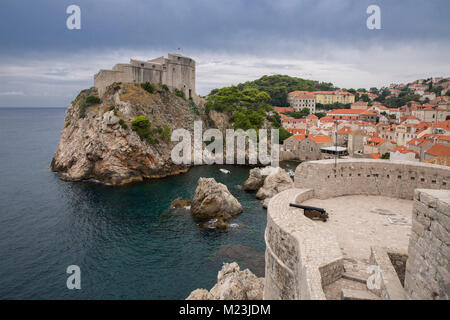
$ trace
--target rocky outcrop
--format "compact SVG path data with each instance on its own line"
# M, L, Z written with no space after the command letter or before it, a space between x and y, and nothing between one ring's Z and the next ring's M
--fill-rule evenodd
M267 176L276 171L276 168L269 166L268 167L262 168L257 168L251 169L249 173L249 177L243 184L241 188L244 191L256 191L258 190L264 185L264 181Z
M277 194L283 191L293 188L294 184L288 173L284 169L280 168L276 168L274 171L265 178L263 187L259 189L256 195L257 198L263 200L269 198L271 198Z
M194 217L204 219L222 218L227 219L242 212L242 207L236 198L232 195L224 184L218 183L212 178L199 178L198 185L191 206L191 212Z
M258 278L248 269L241 271L237 263L234 262L229 264L225 264L219 272L217 279L217 284L209 291L202 289L198 289L194 291L188 296L187 300L263 300L264 282L264 278Z
M261 175L261 169L259 168L255 168L250 170L249 177L243 184L241 188L244 191L256 191L263 186L265 177Z
M194 122L201 119L188 102L162 87L155 85L155 93L149 93L136 84L112 84L99 101L97 90L93 88L82 91L67 109L64 127L61 133L59 144L51 164L51 169L59 174L60 178L64 180L75 181L94 179L108 184L119 185L134 181L140 181L146 178L159 178L188 171L188 166L174 164L171 160L171 151L173 146L170 140L170 131L179 128L184 128L192 132L194 127ZM151 123L150 135L145 138L141 137L137 132L132 130L132 121L139 116L146 116Z
M170 209L181 208L185 208L191 206L192 200L188 199L184 200L184 199L180 197L171 202Z

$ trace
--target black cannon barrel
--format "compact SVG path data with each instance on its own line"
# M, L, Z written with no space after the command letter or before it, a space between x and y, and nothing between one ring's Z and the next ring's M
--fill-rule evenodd
M317 211L321 213L326 213L326 210L322 208L320 208L308 206L301 205L297 204L292 204L291 202L290 207L301 208L299 209L309 210L313 210Z

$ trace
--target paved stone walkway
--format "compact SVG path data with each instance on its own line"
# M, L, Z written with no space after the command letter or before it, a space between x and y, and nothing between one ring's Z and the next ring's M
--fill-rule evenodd
M376 246L402 249L407 250L410 236L413 201L377 196L369 196L358 195L333 198L324 200L316 199L310 199L301 204L323 208L328 212L329 218L327 222L317 221L316 222L336 235L345 260L344 264L346 272L367 279L367 269L369 262L371 246ZM366 291L366 286L362 283L345 279L341 279L323 289L328 299L340 299L340 292L344 289L354 289Z

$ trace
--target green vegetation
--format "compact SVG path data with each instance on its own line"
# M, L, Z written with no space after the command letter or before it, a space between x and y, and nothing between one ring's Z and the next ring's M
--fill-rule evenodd
M140 85L142 88L143 89L149 93L152 94L155 92L155 88L154 84L153 84L149 82L145 82Z
M178 89L175 89L174 92L175 95L182 98L182 99L186 100L186 98L184 92Z
M93 95L89 96L88 96L85 101L87 106L88 107L94 105L99 104L101 103L101 99L99 97L95 96L91 96Z
M200 115L200 113L197 106L194 102L192 98L189 99L189 104L193 113L197 115Z
M326 116L327 114L324 112L316 112L315 115L320 119Z
M151 123L147 117L143 116L140 116L135 118L131 125L132 130L137 132L137 133L141 139L142 140L146 140L150 142L153 138L151 134L152 133L150 129L151 127Z
M123 129L127 130L128 128L128 126L122 118L121 120L120 118L119 123Z
M447 115L446 117L446 121L449 120L450 120L450 115ZM70 124L70 123L69 122L69 124Z
M161 131L160 135L161 139L167 142L169 142L171 137L171 128L166 124L164 124Z
M284 140L288 138L293 135L293 134L286 130L284 127L280 126L279 129L279 143L282 144Z
M169 89L167 85L166 84L162 84L161 86L163 90L167 92L168 90L169 92Z
M251 88L259 91L266 92L270 97L269 104L274 106L285 107L289 106L287 101L288 93L294 91L319 91L334 90L335 88L332 83L327 83L287 76L288 75L278 75L268 76L266 75L254 81L246 82L242 84L238 84L237 86L240 91ZM215 89L209 94L211 95L215 94L219 89Z
M384 154L383 154L381 158L381 159L388 160L390 159L390 153L389 152Z
M148 118L144 116L139 116L134 119L131 125L131 129L137 133L141 139L146 141L150 144L155 144L159 143L158 139L153 135L158 133L160 138L164 141L169 142L171 137L171 129L166 123L162 126L158 126L152 130L152 124ZM124 121L120 120L119 122L124 129L128 128Z
M102 102L100 98L96 96L90 95L89 95L80 103L80 107L79 118L85 118L87 108L93 105L99 104Z
M270 99L270 95L265 92L260 91L254 88L246 88L241 90L236 86L229 86L215 91L215 94L209 95L206 104L206 112L208 113L212 110L229 113L231 116L230 121L232 122L235 129L240 129L247 130L252 128L256 130L262 126L267 116L267 112L274 109L267 103Z
M284 114L290 117L297 119L304 118L310 115L310 109L308 108L303 108L302 110L298 112L293 111L281 112Z

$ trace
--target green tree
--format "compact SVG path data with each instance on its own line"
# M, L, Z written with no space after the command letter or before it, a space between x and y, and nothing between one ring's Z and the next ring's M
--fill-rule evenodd
M132 130L137 132L137 133L142 140L146 140L150 138L151 136L151 132L150 127L151 129L151 123L147 117L143 116L140 116L135 118L131 125Z

